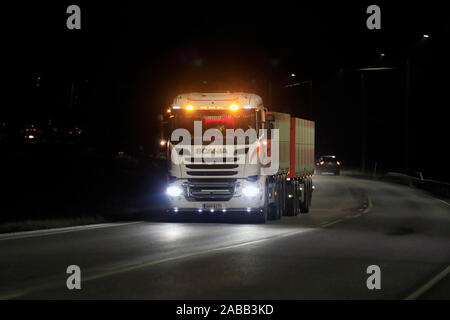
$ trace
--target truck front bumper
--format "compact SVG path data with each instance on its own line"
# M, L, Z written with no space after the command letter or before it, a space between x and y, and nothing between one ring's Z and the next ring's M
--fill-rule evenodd
M166 211L175 213L178 212L206 213L211 212L223 213L230 212L259 212L264 205L264 202L261 195L253 198L247 198L242 196L234 197L227 201L187 201L183 195L179 197L169 197L168 201L169 205Z

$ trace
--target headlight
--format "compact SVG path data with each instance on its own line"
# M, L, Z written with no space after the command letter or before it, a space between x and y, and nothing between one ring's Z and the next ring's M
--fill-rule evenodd
M259 191L257 186L255 185L245 185L242 190L242 194L247 197L253 197L257 196L258 192Z
M183 193L183 189L179 186L169 186L166 191L166 194L172 197L176 197L181 195Z

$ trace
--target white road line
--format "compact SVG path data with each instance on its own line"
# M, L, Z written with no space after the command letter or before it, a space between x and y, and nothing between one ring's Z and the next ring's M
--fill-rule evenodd
M415 300L418 298L431 288L437 283L450 273L450 265L449 265L442 271L421 287L404 299L405 300Z
M446 201L438 198L432 197L433 198L440 201L445 204L450 206L450 203L449 203Z
M142 223L141 220L137 222L117 223L110 223L96 224L77 226L67 227L61 228L43 229L31 231L27 231L19 232L12 233L0 234L0 241L6 240L10 240L26 238L41 236L47 236L57 234L72 232L82 231L103 228L122 226L131 224Z
M267 241L279 239L315 230L312 228L305 228L303 229L269 236L262 238L229 245L223 247L213 248L173 257L164 258L159 260L149 261L111 269L102 273L90 275L83 277L83 282L92 281L128 272L139 270L148 267L169 262L177 261L179 260L193 258L211 253L219 252L231 249L243 247L256 244ZM6 295L0 295L0 300L6 300L13 299L24 296L33 292L42 291L57 287L61 284L56 284L49 281L47 284L20 290Z
M327 227L343 221L342 219L338 219L336 220L326 224L322 225L322 227Z

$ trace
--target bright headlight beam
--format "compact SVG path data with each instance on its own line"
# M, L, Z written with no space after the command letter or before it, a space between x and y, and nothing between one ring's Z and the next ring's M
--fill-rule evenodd
M257 196L258 192L258 190L257 186L251 185L246 185L242 190L242 194L247 197L253 197Z
M177 186L169 186L166 191L166 194L173 197L176 197L181 195L183 191L181 187Z

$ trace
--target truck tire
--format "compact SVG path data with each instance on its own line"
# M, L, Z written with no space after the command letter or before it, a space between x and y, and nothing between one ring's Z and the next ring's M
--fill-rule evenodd
M274 202L270 203L268 209L268 219L270 220L274 220L279 219L278 212L278 208L277 204L278 198L275 198L275 193L277 190L278 186L278 182L277 181L274 183L272 183L273 188L271 191L271 195L273 199L274 197Z
M261 224L265 224L267 222L268 218L268 214L269 208L267 204L267 202L263 208L261 208L262 212L259 213L257 218L257 222Z
M268 194L267 189L268 185L266 182L266 191L264 194L264 206L261 208L262 210L263 211L258 214L257 222L263 224L265 224L268 218L269 214L269 205Z
M275 220L279 219L277 211L277 207L275 203L271 203L269 206L268 211L268 219L271 220Z
M305 198L304 196L305 201L300 203L300 211L305 214L309 212L309 209L311 205L312 199L312 190L313 192L312 185L312 180L311 178L307 178L305 181L305 193L306 191Z
M285 202L285 215L288 216L295 216L296 214L295 209L296 207L295 202L296 198L295 185L293 182L288 182L290 183L286 183L286 191L284 196ZM289 198L289 196L290 195L293 197Z
M282 193L282 184L280 179L277 179L276 189L277 195L276 199L276 203L277 219L281 219L283 215L283 210L282 205L283 207L282 198L283 200Z
M306 214L309 212L309 208L311 196L311 192L312 188L308 178L307 180L306 178L304 185L304 190L305 194L303 198L305 200L303 201L300 200L300 211L302 214Z
M300 210L301 214L305 214L309 213L309 207L307 203L305 202L300 202Z

